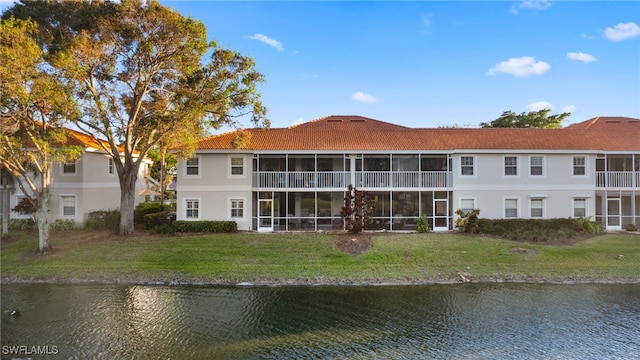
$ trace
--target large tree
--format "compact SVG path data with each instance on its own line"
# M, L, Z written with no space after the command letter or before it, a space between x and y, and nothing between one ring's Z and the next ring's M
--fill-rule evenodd
M479 125L483 128L561 128L564 120L572 114L568 112L554 115L548 115L551 109L543 109L538 111L525 112L518 114L512 111L504 111L500 117L490 122L484 122Z
M0 21L0 109L0 164L4 173L10 173L26 198L35 207L39 234L39 251L44 252L50 247L49 238L49 222L48 218L52 170L55 163L63 163L81 156L82 149L76 146L66 146L66 131L63 127L64 122L77 116L74 101L68 96L69 90L60 82L54 69L46 65L43 51L34 40L33 35L37 33L37 26L32 22L11 18Z
M149 150L160 144L171 144L178 133L188 149L207 126L237 125L246 118L257 126L268 125L265 108L261 102L257 87L265 78L257 71L253 60L234 51L221 48L214 42L208 40L205 25L200 21L185 17L153 0L123 0L119 3L101 2L26 2L17 5L9 11L17 16L32 16L41 26L41 45L58 52L49 58L49 64L63 71L64 76L60 81L74 88L73 95L82 111L82 116L75 121L76 126L89 135L106 140L105 150L113 159L120 180L121 196L120 209L121 213L120 234L129 234L134 232L133 216L136 180L143 160ZM77 20L85 14L92 22Z

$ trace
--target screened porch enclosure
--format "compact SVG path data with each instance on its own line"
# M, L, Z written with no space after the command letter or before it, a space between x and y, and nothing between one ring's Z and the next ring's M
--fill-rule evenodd
M596 192L596 220L604 225L606 230L624 230L628 224L632 224L640 228L640 191L608 191Z
M451 156L447 154L255 154L253 161L253 188L263 189L345 189L350 183L359 188L439 188L452 186Z
M596 186L599 188L640 188L640 154L608 154L598 156L596 160Z
M253 227L259 231L340 231L344 230L343 220L340 215L341 209L344 205L345 191L328 192L312 191L303 192L297 191L285 192L254 192ZM365 226L365 230L416 231L416 219L422 215L426 215L430 229L445 231L452 229L452 220L451 193L444 191L368 191L368 196L374 203L374 209L371 215L371 222Z

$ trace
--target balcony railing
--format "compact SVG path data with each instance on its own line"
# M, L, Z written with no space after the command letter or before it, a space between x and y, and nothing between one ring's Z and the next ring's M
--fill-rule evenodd
M350 173L333 171L323 172L270 172L261 171L253 173L253 187L262 188L294 188L298 189L307 188L346 188L350 181Z
M603 188L636 188L640 187L640 172L626 171L597 171L596 174L596 186Z
M356 172L354 181L351 177L351 173L347 171L308 172L260 171L253 173L253 187L260 188L290 188L294 189L327 188L345 189L349 184L353 184L357 187L374 188L443 188L452 186L452 173L448 171L429 171L425 172L415 171L398 171L394 172L382 171Z

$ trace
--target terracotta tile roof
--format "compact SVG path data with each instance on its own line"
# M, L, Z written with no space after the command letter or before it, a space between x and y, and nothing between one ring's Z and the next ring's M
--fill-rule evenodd
M414 150L418 151L487 150L591 150L614 151L640 151L640 119L617 117L601 117L592 119L560 129L460 128L410 128L364 117L352 116L328 116L289 128L247 129L251 139L245 148L260 151L386 151ZM206 138L199 141L198 150L219 150L230 149L235 134L231 132Z
M102 150L101 142L105 147L109 148L109 143L103 140L100 142L94 138L83 133L67 128L67 145L77 145L81 146L86 149L89 148Z

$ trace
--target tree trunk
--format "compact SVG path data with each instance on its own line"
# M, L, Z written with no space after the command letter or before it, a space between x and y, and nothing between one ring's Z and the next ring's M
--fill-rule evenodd
M166 150L162 149L161 152L161 159L160 180L160 194L161 192L160 198L161 204L164 205L165 196L166 184L165 185L166 179L166 174L165 176L166 171L165 158Z
M10 202L11 190L9 186L10 182L8 176L5 172L4 168L0 168L0 185L2 188L2 202L1 206L2 218L2 237L7 236L8 234L9 219L10 211Z
M8 234L9 217L10 209L9 201L10 191L5 183L3 184L2 195L2 237L7 236Z
M48 216L49 208L49 199L48 192L44 192L39 198L38 201L39 205L36 213L38 230L39 238L39 250L41 254L43 254L50 249L49 234L49 220Z
M129 235L134 233L134 217L135 199L136 193L135 189L137 178L137 173L130 168L124 172L120 178L121 195L120 208L120 224L119 231L120 235Z

